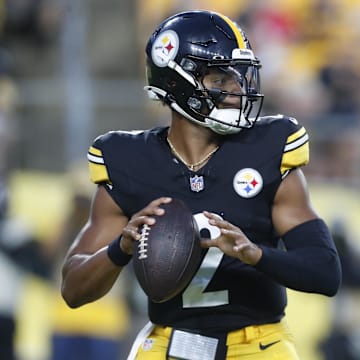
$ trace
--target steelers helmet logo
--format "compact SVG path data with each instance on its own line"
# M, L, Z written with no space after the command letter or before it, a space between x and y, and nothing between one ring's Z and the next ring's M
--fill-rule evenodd
M175 32L171 30L167 30L160 34L156 39L153 44L151 53L152 59L155 64L160 67L165 67L168 65L169 61L174 59L178 53L179 45L179 41L178 36Z
M233 180L233 186L235 190L241 197L246 198L251 198L255 196L260 192L263 187L263 181L262 177L258 171L254 169L250 168L244 168L236 173Z

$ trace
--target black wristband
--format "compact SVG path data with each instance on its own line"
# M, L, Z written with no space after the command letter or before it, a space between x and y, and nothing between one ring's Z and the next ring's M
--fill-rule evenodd
M107 254L109 258L115 265L120 266L124 266L128 264L132 258L132 255L127 254L123 252L120 246L120 243L122 236L120 236L117 238L109 244L107 250Z

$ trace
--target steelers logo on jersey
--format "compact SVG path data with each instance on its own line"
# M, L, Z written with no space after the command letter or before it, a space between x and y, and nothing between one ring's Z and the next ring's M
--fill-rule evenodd
M179 40L177 35L173 30L168 30L160 34L156 39L153 45L151 55L153 60L156 65L160 67L164 67L168 65L169 61L174 59L178 53L179 45Z
M263 187L263 181L262 177L258 171L254 169L250 168L245 168L238 171L234 177L233 182L233 186L235 190L241 197L246 198L251 198L255 196L260 192Z

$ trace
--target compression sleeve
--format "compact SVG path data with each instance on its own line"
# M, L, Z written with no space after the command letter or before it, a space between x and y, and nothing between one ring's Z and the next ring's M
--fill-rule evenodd
M327 226L323 220L319 219L315 219L306 222L295 227L285 234L282 239L285 245L286 251L278 249L262 246L262 257L255 267L282 285L292 289L306 292L323 294L329 296L334 296L337 292L341 282L341 267L338 254L330 233Z

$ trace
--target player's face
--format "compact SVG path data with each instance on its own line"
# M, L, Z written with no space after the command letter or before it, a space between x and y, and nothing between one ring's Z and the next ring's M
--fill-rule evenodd
M210 69L208 73L203 77L202 82L204 87L209 90L213 90L212 94L214 97L214 92L219 92L219 93L216 99L216 104L218 108L224 108L228 107L235 108L239 108L240 106L241 96L238 95L244 95L244 91L242 89L242 76L235 68L231 67Z

